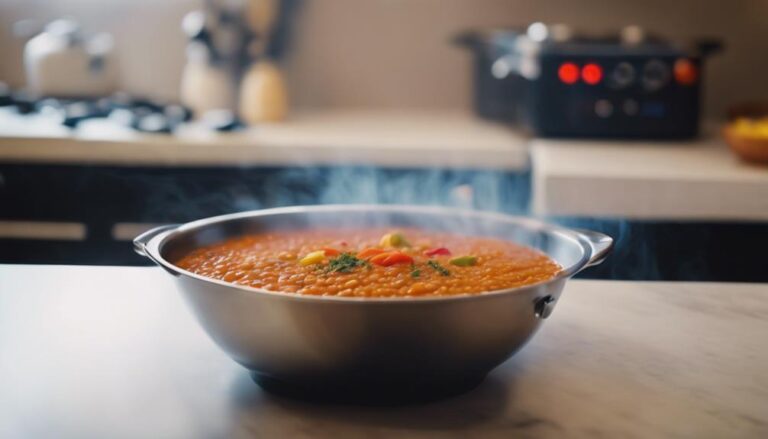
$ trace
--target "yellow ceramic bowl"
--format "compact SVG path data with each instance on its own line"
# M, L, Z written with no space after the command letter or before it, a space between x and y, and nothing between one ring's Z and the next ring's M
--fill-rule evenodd
M730 148L743 160L751 162L768 164L768 117L755 118L739 117L726 125L723 131L723 135Z

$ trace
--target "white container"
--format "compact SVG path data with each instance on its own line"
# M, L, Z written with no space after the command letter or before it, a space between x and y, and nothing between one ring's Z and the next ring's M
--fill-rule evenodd
M28 41L24 50L24 62L29 90L35 94L45 96L75 97L108 95L115 91L117 76L116 62L113 51L113 41L109 34L100 34L86 39L80 32L77 24L69 20L57 20L47 25L44 31Z

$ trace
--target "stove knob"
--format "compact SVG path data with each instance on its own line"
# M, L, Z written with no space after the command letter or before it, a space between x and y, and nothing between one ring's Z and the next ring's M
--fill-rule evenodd
M642 83L644 88L648 91L656 91L664 87L669 82L671 74L670 69L667 64L660 60L656 59L647 62L643 70Z
M66 102L60 100L55 98L45 98L35 103L35 111L43 115L49 116L55 118L61 118L63 114L64 107L66 106Z
M614 111L614 107L612 103L608 100L604 99L601 99L597 101L596 100L594 110L596 115L601 118L607 118L611 116Z
M627 99L622 103L622 108L626 116L636 116L639 112L640 107L638 102L633 99Z
M244 126L241 120L232 112L228 110L210 110L204 114L201 121L203 125L213 130L222 132L238 130Z
M636 73L634 68L629 62L621 62L612 70L610 77L610 84L613 88L620 89L628 87L634 83Z
M64 106L64 117L61 124L70 128L76 128L79 124L87 119L98 117L99 115L93 104L87 101L75 101Z
M149 133L171 133L171 126L166 116L159 113L152 113L139 119L136 128L139 131Z

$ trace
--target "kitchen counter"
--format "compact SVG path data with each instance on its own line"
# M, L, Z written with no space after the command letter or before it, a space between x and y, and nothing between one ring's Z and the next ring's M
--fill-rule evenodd
M528 346L497 369L478 388L462 396L435 403L398 408L350 407L311 404L268 395L251 382L247 372L221 353L194 322L168 276L158 268L144 268L0 265L0 437L47 437L78 438L101 437L379 437L428 438L440 433L448 437L638 437L745 438L768 437L768 353L763 335L768 333L768 286L764 284L729 284L575 281L569 283L556 311Z
M229 165L298 166L357 164L411 168L416 167L485 168L509 170L528 169L527 137L514 129L482 120L463 112L380 111L364 110L297 112L285 123L266 124L244 130L221 134L193 125L185 126L173 135L139 133L105 119L95 119L83 122L76 130L69 130L44 115L19 116L9 109L0 107L0 161L13 163L98 164L124 166L225 166Z
M740 162L717 133L710 130L703 139L689 142L621 142L611 141L531 140L533 186L532 209L535 214L550 216L593 217L662 220L768 221L768 167Z
M193 124L182 128L174 135L142 134L103 119L86 121L76 130L67 130L45 115L20 116L7 108L0 108L0 164L96 165L126 167L247 167L252 166L307 167L322 165L365 165L395 168L434 168L496 170L532 174L532 212L542 216L591 217L670 221L767 221L768 214L768 168L742 163L729 151L717 132L719 124L707 123L702 138L687 142L616 141L531 139L521 131L458 111L347 110L299 111L286 123L267 124L237 132L216 134Z

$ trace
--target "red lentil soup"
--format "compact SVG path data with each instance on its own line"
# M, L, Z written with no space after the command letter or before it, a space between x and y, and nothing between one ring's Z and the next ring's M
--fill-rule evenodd
M472 237L414 229L397 230L366 229L341 231L333 230L282 231L242 236L195 250L177 262L178 266L196 274L237 284L273 291L311 295L358 297L441 296L478 293L523 286L550 279L562 269L557 263L541 252L512 242L486 237Z

